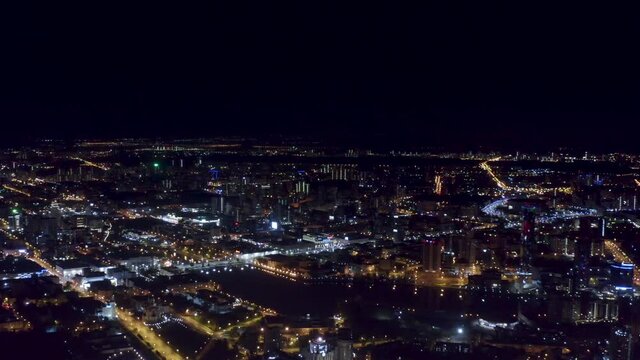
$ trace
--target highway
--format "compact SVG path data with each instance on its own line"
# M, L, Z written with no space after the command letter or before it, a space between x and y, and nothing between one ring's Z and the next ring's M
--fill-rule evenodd
M486 171L499 188L503 190L510 190L511 188L505 183L497 177L497 176L489 164L489 162L493 161L497 161L500 160L500 157L495 157L497 158L490 159L486 161L481 163L480 166L482 169Z
M596 209L578 207L574 206L575 207L556 207L555 211L547 213L536 218L536 221L540 223L552 223L559 220L568 220L588 216L596 216L598 212ZM504 197L496 200L483 207L481 210L488 215L500 218L506 221L511 225L515 225L516 223L508 219L508 215L498 209L501 207L505 207L511 199Z
M7 190L29 197L35 198L41 200L46 200L46 199L36 196L34 196L30 193L26 191L13 186L7 185L5 183L2 187ZM19 180L15 179L10 180L15 182L24 183Z
M7 185L2 185L3 188L10 191L15 192L29 197L33 196L31 194L27 192L11 186Z
M77 157L71 157L70 159L79 161L83 163L84 165L100 169L106 171L110 169L106 166L93 162Z
M558 191L564 193L571 194L573 190L571 187L556 187L552 188L530 187L511 186L507 184L499 178L489 163L493 161L497 161L501 159L500 157L496 157L485 161L480 164L481 169L485 170L487 173L500 189L506 191L511 191L521 193L531 193L540 195L546 193L553 191Z

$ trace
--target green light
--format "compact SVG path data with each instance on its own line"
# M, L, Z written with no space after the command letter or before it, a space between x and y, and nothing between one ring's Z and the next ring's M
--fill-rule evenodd
M12 210L12 214L14 214L14 215L19 213L18 209L14 208Z
M155 162L154 164L153 162L153 167L156 168L157 168L161 165L159 163Z

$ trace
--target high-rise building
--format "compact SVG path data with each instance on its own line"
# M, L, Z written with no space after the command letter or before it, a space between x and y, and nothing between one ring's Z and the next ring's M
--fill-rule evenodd
M634 265L626 263L613 263L610 268L611 275L610 280L611 284L615 289L620 290L629 290L633 289L633 283Z
M303 351L303 358L306 360L335 360L335 353L326 339L321 336L317 336L309 341L309 347Z
M58 237L58 219L54 217L36 215L32 216L29 216L26 223L25 232L27 239L34 242L41 243L50 241L55 242Z
M353 345L352 341L344 339L339 339L336 343L335 354L337 355L335 356L336 360L354 360L353 353Z
M441 270L442 252L444 246L442 240L424 240L422 246L422 263L424 271L430 271L437 272Z
M574 266L573 270L574 276L574 291L586 286L588 281L589 265L589 259L593 256L598 256L602 253L599 249L603 247L604 222L600 218L594 217L581 217L577 222L578 233L574 241Z
M275 351L281 349L282 341L282 324L268 324L264 329L264 351Z
M16 211L11 213L8 218L9 228L10 230L17 231L21 228L22 224L21 214Z
M592 242L590 238L581 236L578 236L574 241L574 263L579 266L586 266L591 256Z
M628 327L620 326L614 326L612 330L609 340L609 358L612 360L629 360L633 359L633 352L632 354L633 346L632 337L630 329Z
M350 330L344 328L340 330L338 338L336 342L335 353L335 360L354 360L353 346L352 335Z
M219 195L212 197L212 210L213 214L223 214L225 210L225 200L224 196L220 195Z
M523 217L522 230L522 242L526 243L534 240L535 236L535 214L530 211L526 211Z
M80 228L86 228L87 226L87 217L85 216L75 216L75 227Z
M522 248L521 254L522 258L522 264L523 268L528 270L531 266L533 250L532 248L535 242L535 214L531 211L526 211L523 217L521 240Z
M606 227L606 223L604 218L592 217L581 218L580 225L580 235L586 238L590 239L591 246L590 251L590 257L599 257L604 255L604 239Z

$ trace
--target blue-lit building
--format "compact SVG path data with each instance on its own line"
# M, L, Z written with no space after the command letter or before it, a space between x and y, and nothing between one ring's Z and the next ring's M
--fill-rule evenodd
M615 263L611 265L610 270L611 274L610 279L611 285L617 290L629 290L633 288L633 283L634 265L626 263Z
M620 326L614 326L609 341L609 355L608 359L615 360L631 360L635 358L633 352L633 346L632 335L630 329L626 327Z

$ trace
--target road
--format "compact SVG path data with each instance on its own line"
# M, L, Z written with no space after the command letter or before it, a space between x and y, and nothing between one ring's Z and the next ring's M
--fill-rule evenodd
M497 158L490 159L480 164L480 167L488 173L488 174L500 189L505 190L510 190L511 188L505 183L497 177L497 176L489 164L489 162L494 161L500 160L500 157L495 157Z
M612 254L616 262L631 264L634 265L634 283L636 286L640 286L640 272L639 274L636 264L632 260L614 241L610 240L605 240L605 252Z
M29 193L20 189L7 185L2 185L3 188L10 191L24 195L28 197L29 197L33 196Z
M508 185L498 177L494 170L490 167L489 163L493 161L497 161L501 159L500 157L496 157L485 161L480 164L481 169L485 170L491 178L501 190L510 191L514 191L520 193L529 193L538 194L538 195L553 191L558 191L564 193L571 194L573 191L571 187L562 187L544 188L536 186L532 187L528 187L512 186Z
M121 324L129 331L134 334L138 335L143 338L147 345L153 349L156 353L160 353L162 357L168 360L179 360L184 359L180 354L141 321L136 319L128 312L122 309L118 308L116 312L118 318Z
M170 360L179 359L183 359L183 357L172 348L161 338L156 334L141 321L136 319L128 313L122 309L117 309L116 314L121 325L133 334L141 336L151 349L151 350L159 353L166 359ZM58 271L45 261L33 254L30 259L49 271L51 273L61 279L64 279ZM105 303L105 300L98 297L95 298ZM83 293L80 289L76 289L78 292Z
M213 330L207 326L201 323L196 319L191 316L184 315L180 315L180 318L189 326L202 334L209 336L220 338L220 333Z
M141 336L154 353L158 353L167 360L176 360L184 358L176 351L172 348L160 337L156 334L140 320L136 319L127 312L122 309L116 309L116 316L120 324L131 333ZM60 272L56 270L53 266L43 259L39 257L37 250L33 248L30 244L26 243L33 253L29 258L48 271L53 275L58 276L62 281L69 280L64 278ZM87 294L82 288L74 287L74 289L81 294ZM95 296L96 299L104 303L107 301L99 296Z
M76 160L82 162L84 165L100 169L106 171L110 168L104 165L100 164L84 159L77 157L70 157L70 159Z
M199 354L198 353L197 359L202 359L204 355L206 355L216 343L216 340L226 337L225 333L234 329L234 328L238 328L247 327L255 324L259 322L263 317L262 315L251 318L238 323L219 330L213 333L211 340L210 340ZM194 319L191 320L195 321Z
M598 212L596 209L586 208L574 206L572 207L563 206L555 208L553 212L548 212L543 215L537 216L536 222L541 223L553 223L559 220L568 220L588 216L597 216ZM488 215L501 218L511 225L516 225L516 223L509 219L509 215L499 209L501 207L505 207L512 198L508 197L504 197L496 200L483 207L481 211Z
M128 313L122 309L117 309L116 315L121 325L133 334L141 336L153 352L154 351L160 353L164 358L169 360L178 359L183 359L183 357L172 348L161 338L156 334L141 321L136 319ZM61 279L64 279L58 271L45 261L33 254L30 259L49 271L51 273ZM103 302L106 300L96 296L95 298ZM84 293L82 289L76 288L77 292Z

